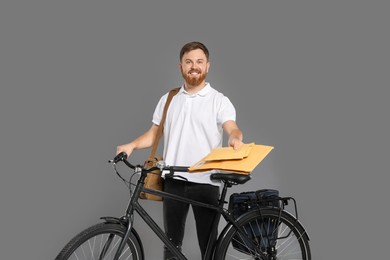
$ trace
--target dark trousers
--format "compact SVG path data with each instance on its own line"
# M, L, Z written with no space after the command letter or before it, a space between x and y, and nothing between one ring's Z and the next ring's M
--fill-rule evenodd
M201 184L166 178L164 185L164 191L183 197L210 204L218 205L219 187L207 184ZM163 206L163 210L165 231L168 236L178 248L181 248L184 235L186 219L189 208L189 204L176 201L168 198L164 198ZM196 225L198 241L203 259L205 254L210 234L214 230L215 236L211 237L212 241L215 241L217 237L217 227L212 226L214 218L217 212L215 210L194 206L192 206ZM164 260L174 259L168 249L164 245Z

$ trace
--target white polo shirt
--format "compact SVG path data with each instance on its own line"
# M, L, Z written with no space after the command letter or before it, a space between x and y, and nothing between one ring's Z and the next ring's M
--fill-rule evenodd
M223 123L229 120L236 121L236 112L234 107L228 98L213 88L208 84L196 94L188 94L183 87L179 90L178 94L174 96L168 110L164 127L164 149L163 156L167 165L184 166L191 166L204 157L214 148L222 147L223 137ZM204 183L220 186L219 182L210 181L210 174L213 172L191 173L181 173L174 173L187 178L189 182ZM168 94L168 93L161 97L156 107L153 117L153 123L159 125Z

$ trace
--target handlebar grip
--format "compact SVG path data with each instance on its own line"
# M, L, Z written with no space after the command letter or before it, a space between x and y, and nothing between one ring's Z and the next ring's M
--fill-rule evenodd
M131 164L127 159L127 154L124 152L122 152L120 153L113 158L115 159L109 160L109 163L111 163L115 164L121 161L125 163L126 165L132 169L133 169L137 168Z
M173 166L169 167L169 169L175 172L187 172L189 171L189 167L183 166Z
M125 161L127 158L127 154L124 152L122 152L115 156L114 160L113 158L113 163L118 163L120 161Z

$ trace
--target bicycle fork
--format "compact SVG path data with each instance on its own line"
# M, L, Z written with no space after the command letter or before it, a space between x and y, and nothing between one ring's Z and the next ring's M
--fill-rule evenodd
M127 225L125 226L127 227L126 232L122 239L117 251L116 252L113 260L118 260L121 255L123 250L132 231L133 224L134 206L132 206L136 204L141 191L141 187L143 186L146 176L146 171L142 168L142 172L135 190L134 191L133 195L131 198L126 211L126 214L122 219L126 221ZM142 185L139 184L142 183Z

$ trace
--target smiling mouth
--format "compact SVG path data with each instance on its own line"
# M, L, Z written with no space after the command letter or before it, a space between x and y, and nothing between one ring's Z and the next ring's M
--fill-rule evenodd
M202 73L199 71L191 70L193 71L189 71L189 74L192 75L198 75Z

